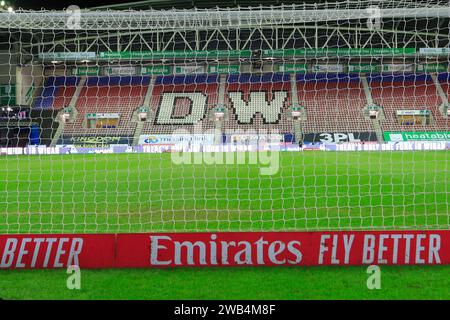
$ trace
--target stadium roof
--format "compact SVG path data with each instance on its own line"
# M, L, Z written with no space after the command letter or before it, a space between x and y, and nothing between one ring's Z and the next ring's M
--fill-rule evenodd
M223 7L230 7L230 8L239 6L244 7L264 5L265 6L285 4L318 3L327 2L324 0L306 0L302 1L268 0L144 0L142 1L131 1L123 3L113 4L109 4L101 6L97 6L92 8L100 8L123 9L131 8L136 9L146 9L151 8L156 9L179 8L191 8L195 7L200 8ZM336 2L337 0L333 1L327 1L330 2Z
M95 5L84 13L91 18L82 20L88 27L77 29L64 29L59 22L66 26L66 12L51 11L38 17L40 13L28 12L6 16L0 22L8 32L0 33L0 43L10 44L10 51L22 50L22 57L43 52L63 51L78 52L89 50L98 52L155 50L156 51L179 50L254 50L296 48L372 48L390 47L394 48L409 47L445 47L449 45L449 29L448 6L444 11L431 5L437 2L432 0L422 1L427 7L420 6L417 17L406 20L404 13L398 17L392 8L414 8L415 1L403 0L376 1L388 15L383 17L381 30L375 32L367 26L367 14L365 10L372 0L333 1L340 3L332 5L331 1L319 1L330 5L307 6L312 10L319 11L323 9L324 13L313 15L305 11L301 14L292 11L290 6L281 7L279 3L290 4L294 2L281 0L269 1L261 0L257 1L179 0L147 0L116 4L110 0L106 6L101 6L104 0L96 0ZM192 14L183 10L170 11L169 15L176 11L177 17L169 21L157 11L130 12L126 11L118 13L127 19L108 19L116 12L104 12L109 9L118 10L131 8L138 11L150 8L158 10L173 8L216 7L218 3L223 7L232 7L239 6L245 9L237 10L246 22L241 24L239 19L231 19L227 16L224 22L211 25L194 15L193 19L197 24L181 25L179 16ZM262 22L257 10L249 10L247 6L256 6L259 4L265 7L260 9L271 19ZM286 13L282 23L267 5L275 5ZM65 0L60 0L59 7L55 6L47 7L51 3L47 1L40 4L47 9L57 9L68 4ZM211 12L223 15L226 10L212 9L207 12L209 21ZM307 2L311 4L318 1L296 1L297 6ZM87 2L79 1L78 5L83 8ZM429 16L423 14L433 10L437 11ZM250 16L255 17L258 21L248 20ZM10 32L14 26L20 31ZM346 16L348 10L355 16ZM121 23L120 28L113 23ZM15 0L22 3L26 0ZM225 23L237 22L231 25ZM318 18L311 20L311 16ZM147 18L141 19L144 14Z
M96 0L95 2L91 0L80 0L75 3L82 8L103 9L128 9L143 10L152 8L155 9L165 9L176 8L181 9L186 8L186 9L195 7L202 8L209 8L217 6L222 7L253 6L264 5L268 6L271 5L288 4L306 2L323 2L322 0L314 1L306 1L262 0L177 0L128 0ZM69 0L63 0L59 1L53 0L40 1L32 0L10 0L11 4L16 8L31 9L38 9L42 8L49 9L62 9L74 4L74 2Z
M172 8L183 9L187 9L195 7L200 8L223 7L242 7L257 6L261 5L265 6L285 4L319 3L352 2L356 1L340 0L251 0L140 0L142 1L132 0L127 1L121 0L95 0L95 2L91 0L80 0L75 3L82 8L99 9L114 9L118 10L123 9L143 10L152 8L155 9L168 9ZM11 0L9 1L15 8L32 9L63 9L74 4L72 0L48 0L44 1L28 0ZM405 0L397 2L421 2L429 4L448 4L448 1L442 0L430 0L420 1ZM373 3L379 5L385 2L396 2L392 0L378 0Z

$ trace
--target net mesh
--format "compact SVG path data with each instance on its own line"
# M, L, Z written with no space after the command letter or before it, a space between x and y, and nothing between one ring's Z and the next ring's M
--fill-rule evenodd
M19 11L0 14L0 79L2 113L0 120L0 233L42 233L180 231L342 230L449 228L449 131L448 108L449 8L442 1L348 1L323 4L226 9L147 11L83 11L73 6L66 11Z

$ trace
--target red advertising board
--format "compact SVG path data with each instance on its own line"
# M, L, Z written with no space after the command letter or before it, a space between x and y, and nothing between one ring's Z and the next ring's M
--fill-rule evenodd
M430 230L426 231L341 231L319 232L228 232L206 233L167 233L48 235L0 235L0 268L65 268L71 265L78 265L82 268L141 268L225 266L307 266L330 265L423 265L450 264L450 230Z
M36 268L40 269L44 268L66 268L71 265L76 265L87 268L105 268L114 266L115 256L116 236L113 234L59 234L49 235L47 234L37 235L20 234L22 235L0 235L0 269L19 269L24 268L31 269Z

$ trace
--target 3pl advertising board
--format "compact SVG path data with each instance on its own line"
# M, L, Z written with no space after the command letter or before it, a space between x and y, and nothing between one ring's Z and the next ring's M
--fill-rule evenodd
M352 142L377 142L376 132L342 132L338 133L326 132L323 133L308 133L303 135L303 141L306 143L331 143Z
M65 268L71 265L77 265L82 268L146 268L226 266L284 266L359 265L431 265L450 264L450 230L439 230L413 231L404 230L400 231L353 231L289 232L228 232L206 233L151 233L129 234L89 234L69 235L65 234L25 235L0 235L0 269Z

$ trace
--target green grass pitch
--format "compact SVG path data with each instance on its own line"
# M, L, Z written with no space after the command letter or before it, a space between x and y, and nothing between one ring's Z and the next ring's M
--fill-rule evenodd
M241 164L203 164L177 165L172 162L170 154L135 154L10 156L3 158L0 175L0 233L204 231L395 229L450 229L449 151L407 152L282 152L273 155L272 165L279 168L274 175L260 175L260 168L269 165ZM82 270L82 291L70 291L65 287L66 271L0 271L0 298L116 298L189 299L240 298L244 299L373 298L431 298L450 299L450 267L382 267L382 290L369 291L364 283L368 276L363 267L215 268L197 269L145 270Z

